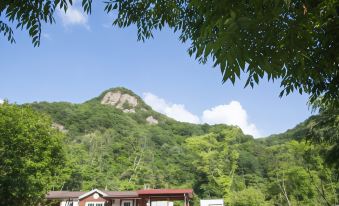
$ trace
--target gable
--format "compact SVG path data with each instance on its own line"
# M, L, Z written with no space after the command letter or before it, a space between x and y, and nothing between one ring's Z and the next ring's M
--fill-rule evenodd
M96 195L94 194L98 194L100 196L98 197L107 196L107 194L97 189L93 189L95 190L92 190L80 196L79 195L79 200L80 200L91 195L95 196L94 197L92 197L96 199Z

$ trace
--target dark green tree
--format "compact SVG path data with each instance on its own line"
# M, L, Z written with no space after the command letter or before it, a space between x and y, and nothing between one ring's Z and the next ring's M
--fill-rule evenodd
M26 206L36 205L42 201L47 191L57 184L55 177L61 174L59 172L64 165L64 156L62 144L62 135L57 131L51 127L52 124L50 119L41 113L38 113L27 107L21 107L5 103L0 106L0 206L11 205L19 205Z
M321 114L311 117L307 122L306 129L306 136L308 140L314 144L321 144L329 146L329 149L324 152L325 158L327 163L339 169L339 107L334 106L330 104L326 104L319 99L312 105L316 108L319 108L319 113Z

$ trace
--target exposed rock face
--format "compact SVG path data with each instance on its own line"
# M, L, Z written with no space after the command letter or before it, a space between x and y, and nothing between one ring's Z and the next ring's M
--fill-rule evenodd
M106 93L101 101L101 104L111 105L114 106L119 109L123 110L123 112L128 113L133 113L135 112L135 108L138 104L138 102L137 98L128 94L122 94L122 93L118 91L116 92L108 92Z
M117 105L117 108L123 108L123 107L125 103L129 104L130 107L134 108L136 107L138 103L136 97L132 96L128 94L122 94L119 101Z
M123 109L123 112L126 113L135 113L135 109Z
M63 125L56 123L52 123L52 127L60 131L61 132L66 133L67 131L64 127Z
M153 117L154 116L150 116L146 118L146 121L149 123L147 124L154 125L158 124L158 120Z
M101 104L113 105L114 106L118 103L121 96L121 93L119 92L107 92L103 98L101 102Z

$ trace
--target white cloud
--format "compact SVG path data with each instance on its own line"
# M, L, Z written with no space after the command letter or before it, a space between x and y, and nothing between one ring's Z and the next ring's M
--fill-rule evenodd
M182 122L196 123L200 123L199 117L193 114L186 109L184 105L180 104L174 104L166 102L164 99L160 98L155 95L151 93L144 93L144 101L154 109L154 110L164 114L167 116Z
M234 125L240 127L245 134L249 134L255 137L259 137L260 133L254 124L249 122L247 113L245 109L241 106L240 102L236 101L231 101L229 104L221 105L208 109L204 110L200 118L196 115L190 112L186 109L184 105L180 104L176 104L170 103L163 99L151 93L143 93L144 101L149 105L155 110L172 118L179 121L199 124L200 123L217 124L221 124Z
M241 106L240 102L236 101L232 101L228 104L223 105L219 105L210 109L204 110L201 118L202 122L210 124L223 124L234 125L238 126L242 129L245 134L249 134L255 137L256 137L260 136L259 132L255 125L255 124L249 122L248 120L248 116L246 110Z
M4 100L0 99L0 104L3 104L4 102Z
M59 15L61 19L64 26L67 27L77 25L83 26L87 29L91 29L90 28L88 24L88 15L87 15L79 9L73 6L72 6L68 8L66 14L63 10L59 10Z

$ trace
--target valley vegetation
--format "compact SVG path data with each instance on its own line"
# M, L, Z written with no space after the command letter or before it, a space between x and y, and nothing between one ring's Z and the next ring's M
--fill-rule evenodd
M338 114L334 115L336 119L330 128L317 123L324 114L314 116L285 133L261 139L255 139L251 136L243 134L239 127L224 125L200 125L178 122L154 111L132 92L123 88L116 88L106 91L98 97L81 104L75 104L64 102L40 102L24 105L10 105L6 103L0 107L0 113L11 117L0 119L0 152L1 156L0 175L0 200L8 199L8 192L14 191L13 196L21 195L27 191L22 188L27 179L15 180L16 184L10 186L5 182L14 175L8 171L15 169L19 165L7 163L15 160L7 148L13 143L25 138L28 133L21 134L20 124L9 124L9 122L23 121L19 114L33 114L32 127L38 123L50 127L51 136L46 139L31 140L37 143L32 147L41 148L40 141L55 142L57 155L62 154L57 164L50 165L55 157L46 152L41 155L43 161L50 161L43 165L55 170L53 173L42 173L26 164L19 167L32 174L40 174L47 179L44 187L34 188L41 191L30 194L29 198L42 200L43 194L49 190L89 190L93 188L100 188L110 190L132 190L145 188L193 188L195 193L194 205L199 205L198 198L223 198L228 206L241 206L286 205L290 206L299 205L315 206L322 205L331 206L339 204L339 184L338 159L328 157L335 155L330 152L337 146L336 142L311 144L311 135L338 136ZM26 156L34 166L40 162L33 156ZM103 98L110 92L110 102L103 104ZM16 205L33 205L19 199ZM9 133L8 128L13 128L18 133ZM146 121L150 116L157 122ZM136 100L138 104L129 104ZM42 176L35 176L31 181ZM50 116L52 122L45 116ZM327 131L324 135L322 128ZM5 205L2 200L0 205ZM118 96L112 97L119 92ZM20 155L19 151L15 155Z
M105 12L112 15L114 25L123 28L133 25L137 26L137 38L142 41L153 37L154 31L166 28L178 33L181 42L191 43L187 52L201 63L211 62L220 69L223 82L230 81L234 84L243 75L246 79L245 86L253 87L264 79L279 81L282 89L280 96L296 92L309 94L310 103L320 110L320 114L312 117L287 132L262 139L254 139L236 127L224 125L197 125L178 122L154 111L132 92L123 88L110 89L98 97L81 104L62 102L51 103L43 102L21 105L5 103L0 106L0 205L36 205L43 203L45 193L49 190L89 190L93 188L101 188L111 190L131 190L143 188L193 188L196 194L194 202L197 206L199 198L223 198L228 206L296 205L323 205L330 206L339 204L339 92L338 48L339 0L304 1L296 0L255 0L251 1L227 0L222 1L182 0L169 1L165 0L106 0ZM14 28L27 31L35 47L40 45L42 25L55 23L55 13L59 9L65 12L73 5L73 0L2 0L0 6L0 32L10 43L15 43ZM128 101L122 103L103 104L102 100L108 92L125 94L125 99L137 99L137 106ZM85 13L91 13L93 0L82 0L81 5Z

